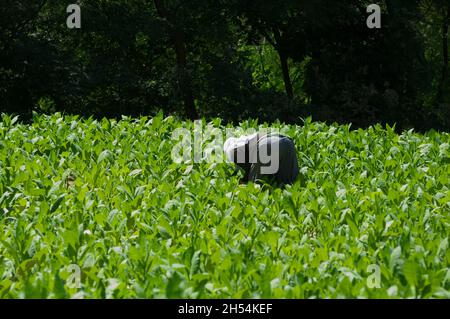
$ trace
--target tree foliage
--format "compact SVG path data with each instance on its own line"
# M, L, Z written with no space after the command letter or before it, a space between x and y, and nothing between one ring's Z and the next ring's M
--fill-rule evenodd
M112 117L123 115L153 114L159 110L191 118L219 116L226 120L236 121L251 117L269 121L278 119L293 122L310 115L319 120L351 122L357 127L378 123L397 123L397 128L448 129L450 114L448 48L449 0L380 0L382 11L382 29L369 29L366 25L368 1L356 0L333 1L327 0L248 1L114 0L78 1L82 14L82 29L68 29L66 25L66 6L74 1L38 0L5 0L0 10L0 112L19 113L24 118L31 115L31 111L46 112L62 111L76 114Z

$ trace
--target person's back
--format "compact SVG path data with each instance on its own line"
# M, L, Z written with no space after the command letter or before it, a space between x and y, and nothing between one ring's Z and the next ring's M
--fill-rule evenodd
M243 179L244 183L250 181L255 182L262 179L273 178L280 184L292 184L298 176L298 162L294 143L290 138L277 133L269 134L258 134L260 133L236 138L229 138L224 145L224 150L228 159L242 168L245 174Z

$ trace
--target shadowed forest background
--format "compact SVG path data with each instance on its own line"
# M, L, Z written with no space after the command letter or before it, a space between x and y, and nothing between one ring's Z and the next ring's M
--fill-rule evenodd
M110 117L150 115L162 110L166 114L177 114L191 119L219 117L227 121L238 121L249 118L257 118L262 121L298 122L300 118L312 116L313 120L346 123L351 122L354 127L364 127L376 123L395 125L398 130L413 128L420 131L431 129L450 130L449 32L450 14L450 0L387 0L383 1L331 0L268 0L260 1L238 0L91 0L87 1L35 0L2 0L0 8L0 112L19 114L22 120L30 119L32 112L44 113L61 112L98 117ZM81 7L82 29L68 29L66 25L66 6L77 2ZM368 29L366 7L371 3L380 4L382 11L382 29Z

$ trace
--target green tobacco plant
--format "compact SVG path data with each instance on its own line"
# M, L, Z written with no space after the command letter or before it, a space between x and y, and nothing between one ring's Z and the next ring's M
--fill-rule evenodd
M173 163L170 154L177 141L171 139L172 132L181 126L193 131L193 123L164 116L97 120L58 115L36 116L31 124L20 124L16 119L3 114L0 123L0 298L381 298L450 298L449 248L450 182L450 137L448 133L431 132L418 134L411 130L399 135L390 127L373 126L365 130L351 130L349 126L328 125L307 120L301 125L272 124L293 138L298 152L300 175L294 184L281 189L266 185L239 185L239 175L233 176L228 163ZM265 126L254 121L240 123L242 128ZM225 127L216 119L209 124L225 132Z

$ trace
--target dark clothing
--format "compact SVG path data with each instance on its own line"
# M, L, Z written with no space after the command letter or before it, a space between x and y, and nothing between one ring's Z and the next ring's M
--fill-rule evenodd
M295 146L292 140L288 137L278 134L266 134L262 135L258 134L254 139L249 141L246 146L245 159L245 163L236 163L245 171L244 182L250 181L254 182L261 179L268 179L272 178L280 184L292 184L298 176L298 161Z

